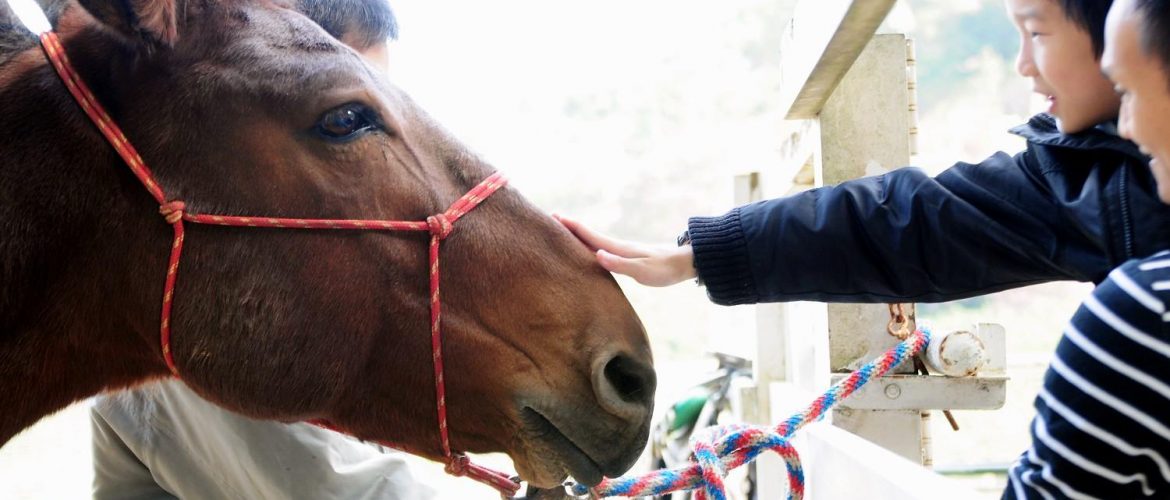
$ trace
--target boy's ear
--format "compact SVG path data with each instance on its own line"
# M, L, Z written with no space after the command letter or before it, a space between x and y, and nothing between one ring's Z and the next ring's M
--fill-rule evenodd
M93 17L112 31L122 35L132 43L144 43L151 45L173 46L178 38L178 2L183 0L79 0L80 5L88 11Z

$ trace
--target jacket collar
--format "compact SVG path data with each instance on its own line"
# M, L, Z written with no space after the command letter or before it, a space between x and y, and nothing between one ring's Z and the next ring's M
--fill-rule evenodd
M1111 122L1103 123L1092 128L1075 134L1064 134L1059 131L1054 118L1045 112L1034 116L1025 124L1012 128L1010 132L1022 137L1031 143L1048 146L1084 150L1097 150L1106 149L1127 155L1143 161L1149 160L1147 156L1141 153L1136 144L1120 137L1117 133L1115 123Z

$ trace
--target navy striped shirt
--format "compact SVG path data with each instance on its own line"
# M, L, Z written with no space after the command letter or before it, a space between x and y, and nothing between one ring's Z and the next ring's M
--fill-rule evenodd
M1170 252L1163 252L1144 260L1131 261L1112 271L1109 276L1078 309L1066 328L1035 403L1037 414L1032 424L1032 447L1011 467L1004 499L1090 499L1170 498L1170 326Z

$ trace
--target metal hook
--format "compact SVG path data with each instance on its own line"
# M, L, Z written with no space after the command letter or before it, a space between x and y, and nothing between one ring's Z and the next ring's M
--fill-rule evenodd
M908 338L913 332L913 312L909 315L906 314L902 303L889 303L890 320L886 327L889 334L901 340Z

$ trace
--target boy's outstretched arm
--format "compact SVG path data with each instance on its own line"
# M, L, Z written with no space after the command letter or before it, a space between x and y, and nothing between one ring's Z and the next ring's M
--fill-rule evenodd
M856 179L786 197L744 205L718 217L692 217L688 224L697 272L714 302L727 305L802 300L826 302L930 302L952 300L1046 281L1102 279L1110 267L1112 230L1104 225L1101 188L1115 175L1116 166L1095 171L1092 165L1064 169L1036 159L1032 148L1018 155L996 154L977 164L959 163L934 178L915 168L901 168L879 176Z
M687 227L692 245L677 248L647 246L608 238L562 217L564 224L598 253L598 261L609 270L633 277L643 284L665 286L696 276L703 282L712 301L725 305L803 300L842 302L946 301L1052 280L1098 281L1127 258L1147 254L1150 246L1133 243L1132 234L1154 231L1153 242L1170 243L1170 231L1150 226L1170 211L1153 197L1147 168L1126 148L1068 147L1069 137L1057 146L1030 144L1028 150L1015 156L998 153L977 164L959 163L934 178L912 167L740 207L718 217L692 217Z
M606 269L612 272L632 277L641 284L649 286L668 286L697 277L693 262L693 254L689 245L675 247L655 246L616 239L597 232L572 219L559 215L553 216L575 235L596 254L598 262Z

